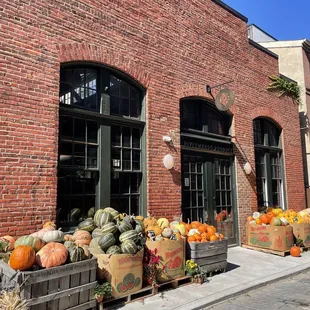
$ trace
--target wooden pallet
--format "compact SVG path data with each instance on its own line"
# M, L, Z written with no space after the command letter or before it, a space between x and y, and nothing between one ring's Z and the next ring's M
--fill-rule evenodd
M151 296L155 295L165 290L172 289L174 289L181 286L192 283L192 278L188 276L184 277L158 284L155 288L150 286L143 288L140 290L122 297L112 298L104 301L99 304L99 310L115 308L116 307L124 304Z
M288 255L290 255L290 250L283 251L279 251L268 249L252 246L244 244L242 244L243 249L244 248L253 250L270 254L272 254L284 257Z

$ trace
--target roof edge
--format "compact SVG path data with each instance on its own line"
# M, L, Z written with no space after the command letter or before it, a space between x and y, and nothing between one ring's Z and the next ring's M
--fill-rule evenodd
M227 11L232 14L236 17L247 23L248 22L248 18L243 15L237 11L233 9L233 8L223 2L224 1L218 0L210 0L215 3Z
M258 43L249 38L248 39L249 44L250 44L261 51L276 59L278 59L278 55L272 52Z
M278 39L277 39L261 28L254 23L252 23L248 25L248 27L253 26L260 30L261 31L268 36L276 41L278 41Z

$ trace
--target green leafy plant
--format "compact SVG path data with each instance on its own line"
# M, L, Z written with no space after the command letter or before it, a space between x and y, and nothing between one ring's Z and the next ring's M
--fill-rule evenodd
M301 103L300 93L300 89L297 83L293 82L291 82L281 77L274 75L272 75L268 77L272 82L268 85L267 89L270 90L279 91L279 96L277 97L280 97L284 95L291 97L293 100L299 104Z
M187 260L186 263L186 273L187 275L192 277L193 278L193 282L198 282L202 283L207 282L207 274L203 271L199 265L192 260Z
M106 282L102 284L99 284L95 287L94 292L95 298L102 296L106 299L110 298L112 295L112 287L110 283L108 282Z

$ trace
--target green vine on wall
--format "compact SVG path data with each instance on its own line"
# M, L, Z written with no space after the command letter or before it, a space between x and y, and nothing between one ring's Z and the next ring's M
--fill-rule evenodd
M293 82L291 82L281 77L274 75L269 76L269 77L272 82L268 85L267 90L272 90L279 91L280 93L278 97L280 97L284 95L286 95L290 97L296 102L299 104L301 103L300 93L300 89L297 83Z

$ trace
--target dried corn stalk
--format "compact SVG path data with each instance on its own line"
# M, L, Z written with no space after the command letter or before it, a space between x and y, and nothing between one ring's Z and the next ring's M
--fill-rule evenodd
M17 290L15 290L8 292L4 290L2 290L0 298L0 309L3 310L28 310L29 308L26 301L21 299L20 296L19 291Z

